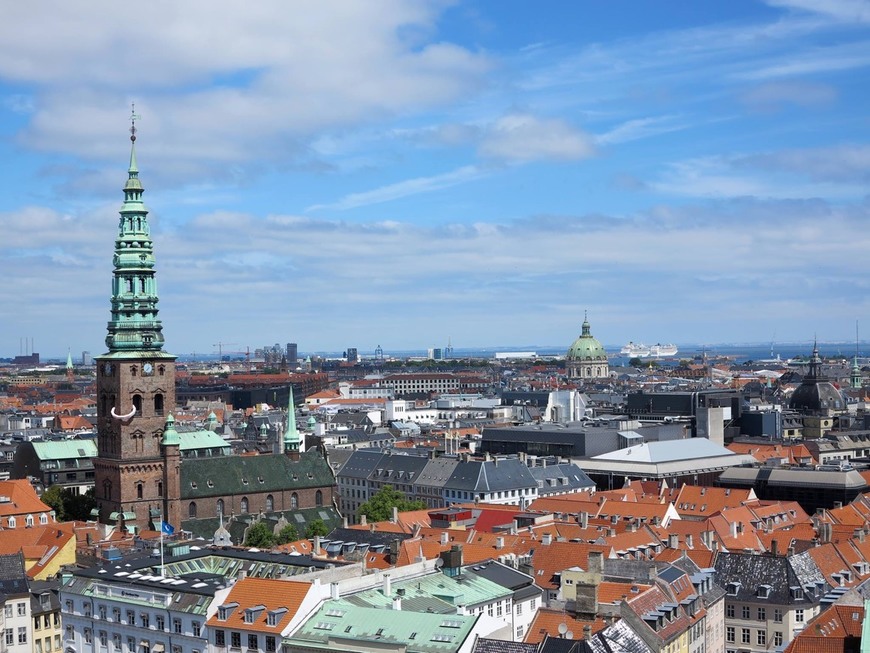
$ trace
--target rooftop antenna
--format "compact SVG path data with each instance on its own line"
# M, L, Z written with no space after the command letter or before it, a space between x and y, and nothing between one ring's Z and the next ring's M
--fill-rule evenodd
M141 117L135 113L135 103L131 103L131 123L130 132L131 136L130 138L131 142L135 143L136 139L136 133L137 131L135 121Z

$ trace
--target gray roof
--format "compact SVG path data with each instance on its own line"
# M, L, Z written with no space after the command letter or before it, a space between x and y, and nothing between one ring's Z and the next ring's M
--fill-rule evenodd
M445 485L446 489L476 492L487 492L513 490L524 488L537 488L537 482L526 465L516 458L509 458L486 461L463 461L459 463L450 478Z
M433 459L429 459L424 467L414 482L416 486L426 486L438 488L443 488L454 472L459 464L458 459L451 457L441 457Z
M476 640L472 653L536 653L539 645L528 643L507 641L503 640L484 638L481 637Z
M548 494L594 488L595 484L580 467L573 463L561 463L553 465L529 467L529 471L536 481L542 481L543 485L539 484L539 496ZM567 485L561 484L561 479L567 479ZM551 480L555 481L556 485L550 485Z
M838 489L861 489L867 486L867 482L857 470L837 471L818 470L811 468L779 468L757 467L734 467L723 472L718 481L719 485L754 485L760 482L765 482L770 486L817 487L824 487Z
M0 593L10 596L21 595L29 592L23 556L20 552L6 555L0 555Z
M428 461L428 457L418 455L394 454L390 450L381 455L374 468L370 470L369 479L380 483L399 484L414 484Z
M379 451L354 451L338 471L336 475L343 478L366 479L384 455Z
M720 553L715 563L717 574L717 583L726 589L728 596L734 601L763 602L774 604L794 605L795 607L816 605L830 588L823 574L807 551L799 554L786 557L748 554L742 553ZM759 589L762 585L769 587L767 599L759 598ZM800 597L796 596L795 588L801 590Z

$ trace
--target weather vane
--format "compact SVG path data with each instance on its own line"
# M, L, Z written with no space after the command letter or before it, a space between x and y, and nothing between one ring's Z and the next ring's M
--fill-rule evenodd
M136 120L141 118L135 112L135 104L131 102L131 126L130 130L131 136L131 141L135 143L136 137Z

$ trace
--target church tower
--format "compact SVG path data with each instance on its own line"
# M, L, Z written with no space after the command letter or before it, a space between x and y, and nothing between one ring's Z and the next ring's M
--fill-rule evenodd
M166 496L177 483L166 483L177 475L177 442L164 446L163 432L175 406L175 356L162 351L164 340L157 309L158 297L154 268L155 259L135 154L136 128L133 114L130 161L113 261L111 313L106 340L108 352L97 358L97 399L98 453L95 462L95 490L100 522L139 530L147 528L163 514L171 524L177 510L178 497ZM167 452L173 465L171 470L166 466Z

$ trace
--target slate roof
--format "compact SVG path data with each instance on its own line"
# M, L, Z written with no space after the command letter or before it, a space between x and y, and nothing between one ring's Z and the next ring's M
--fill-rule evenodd
M552 493L576 492L576 491L595 488L595 484L581 468L573 463L561 463L553 465L529 467L529 471L539 485L539 497ZM560 484L562 478L567 479L567 485ZM549 484L551 480L556 481L554 485Z
M523 488L537 488L537 482L526 465L518 459L510 458L497 460L460 462L444 486L449 489L479 493L510 490L515 490Z
M771 604L795 605L795 607L815 605L826 594L830 587L812 557L806 552L787 557L723 552L718 555L715 565L717 583L725 588L730 600L749 602L766 601ZM769 586L768 599L759 599L758 588L763 585ZM800 588L802 598L795 598L792 588Z
M516 642L485 638L478 638L471 653L537 653L538 648L536 644L528 644L521 642Z
M373 469L376 468L377 464L383 455L381 451L353 451L345 462L341 466L337 474L344 478L366 479ZM336 457L340 460L341 457L336 450ZM333 454L331 451L330 455L332 458Z
M29 593L28 585L23 556L20 552L12 554L4 555L0 555L0 593L10 596L15 596Z
M301 454L299 460L295 461L283 454L274 454L243 456L192 458L182 460L180 472L181 476L181 496L183 500L267 492L279 492L284 490L330 486L335 483L331 468L315 449Z

